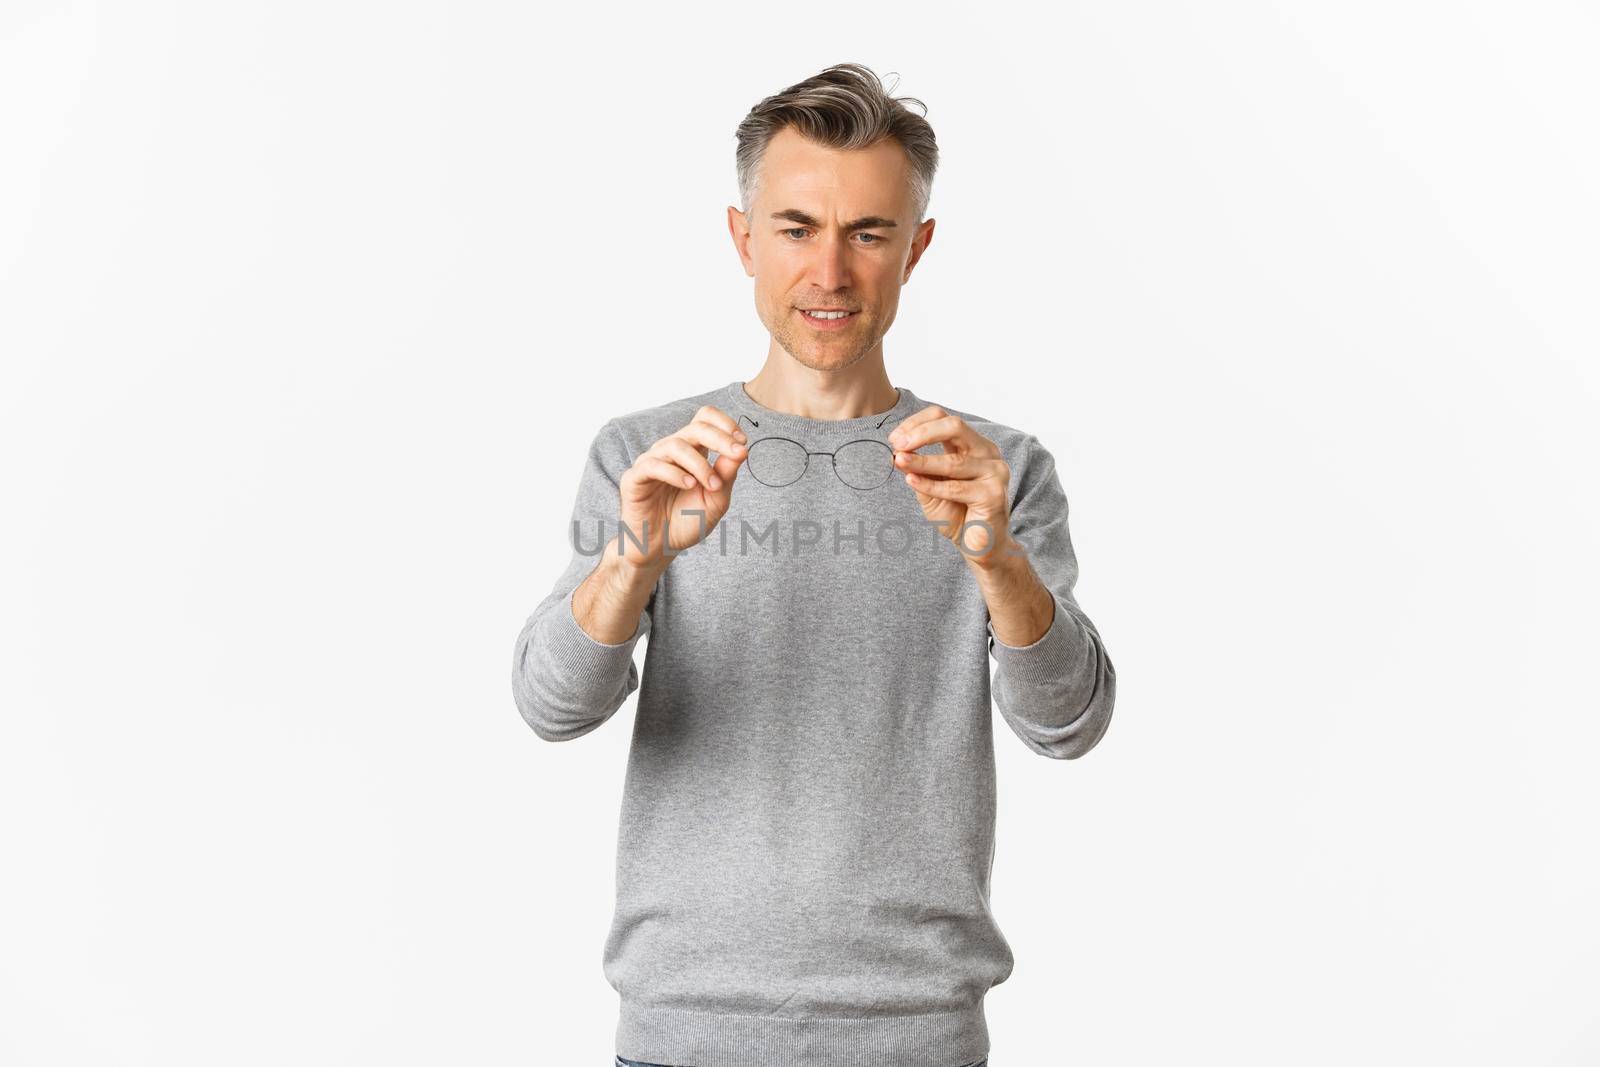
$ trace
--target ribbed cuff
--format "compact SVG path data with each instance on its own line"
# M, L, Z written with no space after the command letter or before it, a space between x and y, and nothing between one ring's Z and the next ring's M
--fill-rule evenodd
M585 631L576 620L573 604L574 588L555 611L557 619L548 633L549 646L546 650L550 658L558 667L562 677L570 679L577 691L585 691L596 683L619 680L632 662L634 647L647 628L643 614L633 635L621 643L609 644L598 641Z
M1048 630L1033 643L1023 646L1008 646L995 635L992 620L987 624L988 635L993 639L993 653L998 663L1005 665L1009 679L1018 682L1057 682L1066 674L1077 668L1084 661L1084 643L1089 639L1081 625L1059 596L1053 593L1054 616Z

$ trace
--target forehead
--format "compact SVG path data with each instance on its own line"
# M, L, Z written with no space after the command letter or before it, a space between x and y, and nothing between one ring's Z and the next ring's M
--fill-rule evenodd
M910 164L901 146L890 138L865 148L844 150L822 146L788 127L772 137L762 158L758 195L768 208L831 208L850 214L878 213L893 217L901 213L904 200L909 196Z

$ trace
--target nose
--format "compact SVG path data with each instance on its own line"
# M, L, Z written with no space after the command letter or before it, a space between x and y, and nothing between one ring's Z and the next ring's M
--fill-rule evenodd
M827 233L816 242L812 265L812 282L819 290L830 293L848 287L851 282L849 263L849 249L845 238L835 233Z

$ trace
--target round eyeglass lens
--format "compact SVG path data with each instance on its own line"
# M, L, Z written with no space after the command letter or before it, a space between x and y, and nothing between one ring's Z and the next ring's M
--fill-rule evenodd
M807 450L797 442L781 438L763 438L750 446L746 459L748 468L757 480L769 486L779 487L791 484L799 479L805 471L807 462Z
M872 440L862 440L847 443L837 450L834 458L835 468L839 476L847 485L857 489L873 489L885 484L893 470L893 453L888 445Z

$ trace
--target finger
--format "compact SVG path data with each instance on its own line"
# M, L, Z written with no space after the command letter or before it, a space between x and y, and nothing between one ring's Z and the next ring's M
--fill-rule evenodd
M946 452L924 455L913 452L895 453L895 463L902 471L910 471L936 477L992 481L1001 493L1007 492L1010 482L1010 467L1003 458L982 456L961 452Z
M966 479L939 479L913 473L906 473L906 483L919 492L932 497L968 503L981 503L989 498L989 490L976 480Z
M707 423L730 434L738 431L739 427L735 418L712 405L704 405L695 414L692 421Z
M652 453L645 453L623 475L619 482L619 489L634 498L644 497L652 483L661 483L674 488L693 488L697 481L692 474L666 459Z
M892 446L901 451L911 451L932 443L944 443L957 449L968 451L979 451L975 446L981 439L961 417L953 415L944 415L923 421L908 429L903 427L891 434L889 439Z
M676 434L662 439L653 446L651 451L675 462L693 475L710 490L720 489L721 481L712 468L705 454L698 450L687 440Z
M731 432L724 428L707 422L696 421L686 425L673 436L689 441L703 449L710 449L722 454L743 457L746 445L739 439L744 437L742 431Z
M984 471L977 466L982 461L966 453L948 452L925 455L909 451L895 452L894 459L896 466L903 470L941 477L971 478L980 475Z
M929 405L902 419L897 424L893 424L889 434L892 440L899 431L907 427L918 425L932 418L943 416L946 412L936 405Z

